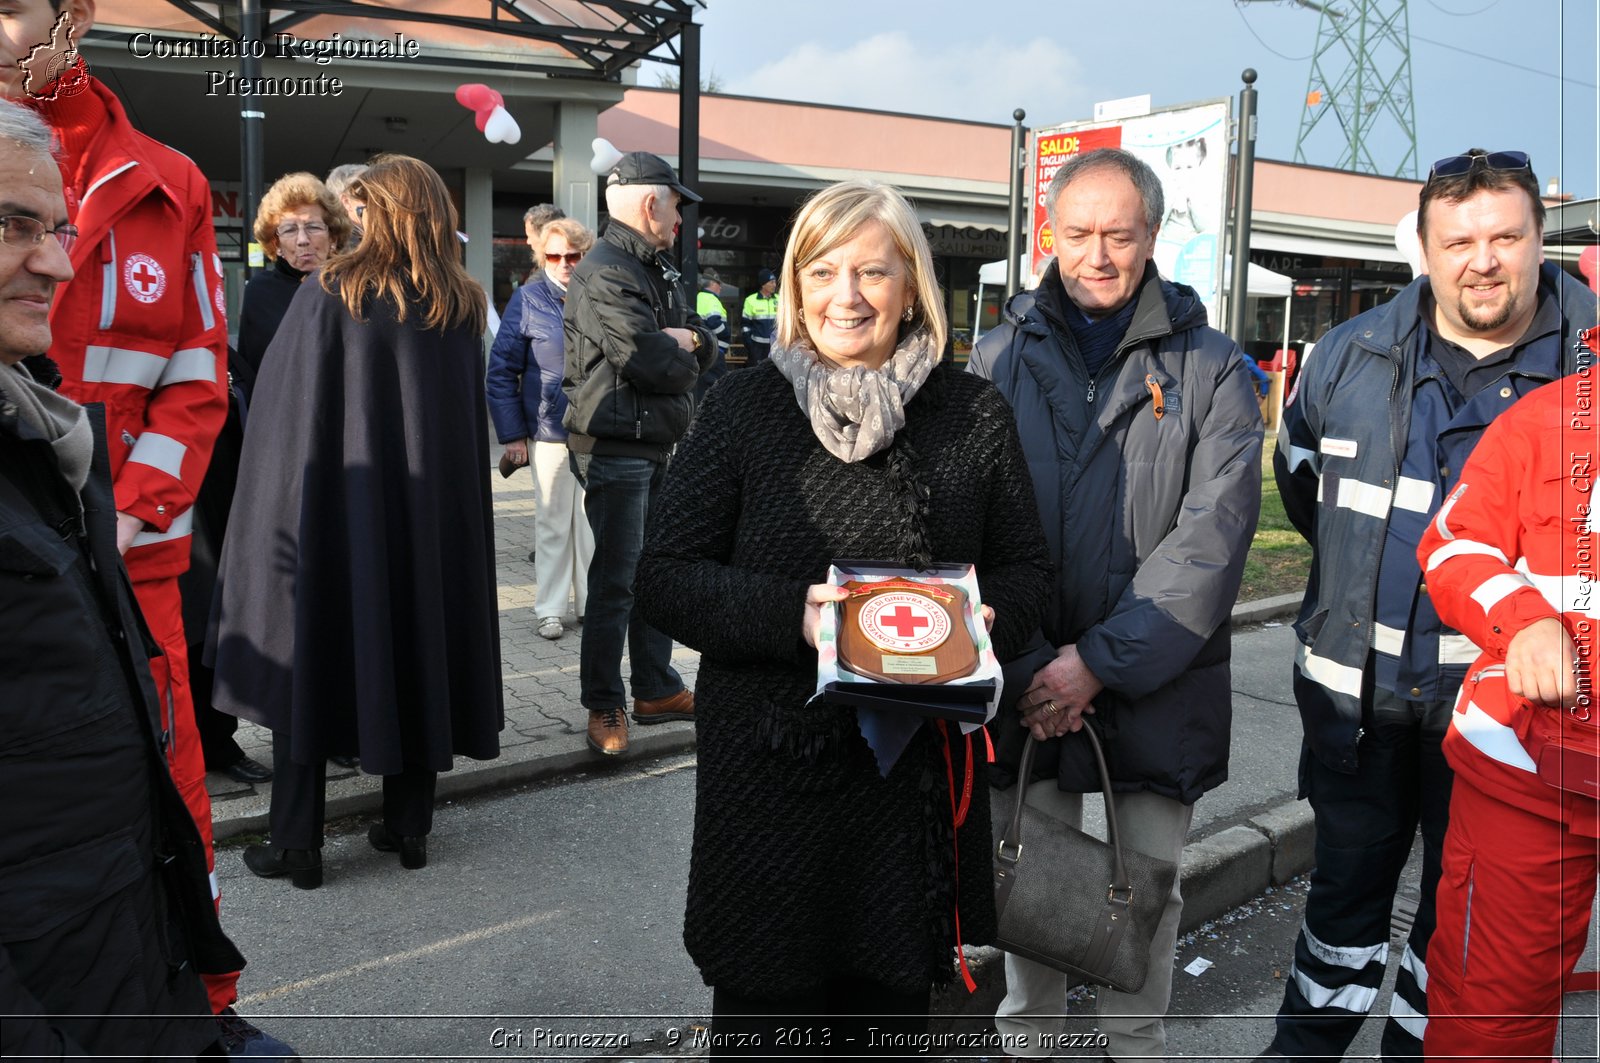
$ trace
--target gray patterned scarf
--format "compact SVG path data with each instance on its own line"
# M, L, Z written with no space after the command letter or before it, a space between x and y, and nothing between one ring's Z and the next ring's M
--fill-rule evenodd
M773 347L769 358L792 385L801 410L807 414L817 438L830 453L848 463L859 462L888 447L905 423L905 406L920 389L939 360L940 352L933 350L929 335L920 329L902 340L889 360L878 370L861 366L837 367L824 363L812 347L803 342L789 348Z
M87 481L93 452L93 437L86 413L82 407L37 382L19 365L0 364L0 402L9 401L17 406L17 415L49 440L53 448L62 474L76 493L81 492Z

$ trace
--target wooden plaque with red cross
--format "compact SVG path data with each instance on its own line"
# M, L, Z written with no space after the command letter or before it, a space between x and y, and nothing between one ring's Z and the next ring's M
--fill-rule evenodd
M841 585L852 594L843 604L838 647L839 664L858 675L886 682L912 684L939 684L970 675L978 667L978 653L968 625L968 600L965 591L957 586L926 584L912 579L897 578L876 582L849 581Z

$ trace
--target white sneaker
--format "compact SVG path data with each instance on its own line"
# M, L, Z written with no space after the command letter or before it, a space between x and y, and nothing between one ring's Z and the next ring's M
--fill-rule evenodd
M539 619L538 634L545 639L554 640L561 638L564 633L564 628L560 618L551 616Z

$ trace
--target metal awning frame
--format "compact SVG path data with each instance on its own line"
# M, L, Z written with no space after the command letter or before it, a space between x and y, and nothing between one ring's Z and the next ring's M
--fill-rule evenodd
M236 4L202 0L164 0L167 4L214 32L233 41L261 41L318 17L339 17L446 26L525 40L557 43L588 69L530 59L515 63L517 69L557 76L620 80L623 69L646 59L680 67L679 178L691 188L699 181L700 26L692 18L706 0L455 0L460 7L484 11L480 17L415 10L401 0L237 0ZM262 173L264 102L249 89L241 100L241 166L245 217L253 217L263 194ZM697 286L697 206L686 202L681 211L684 239L679 241L679 265L690 292ZM261 72L260 57L246 53L240 60L240 74L246 84L254 84ZM609 26L585 26L573 21L567 10L609 22ZM127 41L131 35L110 30L98 36L111 41ZM497 68L508 65L487 60L477 66ZM664 48L667 56L652 54Z
M482 11L481 15L449 14L408 9L396 0L260 0L255 4L206 3L201 0L164 0L169 5L221 37L235 41L271 37L318 17L339 17L431 25L470 30L519 40L552 43L563 47L579 65L543 61L536 57L518 58L516 69L567 77L592 77L615 81L627 67L644 60L682 67L684 60L679 38L704 0L581 0L573 6L611 24L591 27L563 20L559 7L541 0L457 0L460 6ZM133 34L114 30L94 30L92 38L126 44ZM260 33L248 30L252 7L260 11ZM490 60L477 65L491 68L509 65Z

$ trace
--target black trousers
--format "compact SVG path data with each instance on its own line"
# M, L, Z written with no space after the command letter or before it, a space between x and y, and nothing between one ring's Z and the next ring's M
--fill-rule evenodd
M718 986L713 989L710 1058L775 1058L799 1056L827 1056L831 1058L881 1060L919 1055L914 1049L893 1046L893 1037L926 1033L928 1023L929 989L914 993L897 992L869 979L844 975L811 992L777 998L750 997Z
M1312 805L1316 825L1315 864L1291 973L1278 1015L1272 1049L1291 1059L1341 1058L1377 1002L1389 952L1391 914L1398 883L1421 827L1423 861L1420 902L1402 959L1380 1046L1384 1061L1420 1059L1427 1008L1421 975L1436 922L1435 905L1453 776L1440 746L1453 711L1454 699L1418 703L1378 689L1370 697L1371 713L1357 749L1359 771L1349 775L1325 767L1307 749L1302 752L1302 789Z
M189 679L197 727L200 737L206 771L219 771L235 764L246 755L235 739L238 726L238 718L212 708L211 701L214 683L214 671L203 663L204 644L189 644Z
M273 771L269 823L272 845L282 849L318 849L322 847L326 802L326 768L323 762L308 766L290 760L288 736L274 731L273 748ZM428 769L408 768L400 774L383 776L383 822L393 833L405 836L425 836L431 832L437 773Z

